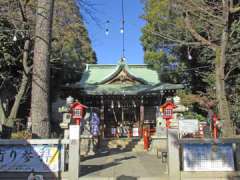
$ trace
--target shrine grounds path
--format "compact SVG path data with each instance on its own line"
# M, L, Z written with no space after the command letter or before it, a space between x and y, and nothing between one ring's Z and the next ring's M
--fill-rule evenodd
M166 180L168 176L167 167L167 163L163 163L161 159L158 159L156 155L151 155L146 152L133 152L129 151L127 152L123 152L119 150L101 151L98 155L91 157L85 158L82 159L80 169L80 180L122 180Z

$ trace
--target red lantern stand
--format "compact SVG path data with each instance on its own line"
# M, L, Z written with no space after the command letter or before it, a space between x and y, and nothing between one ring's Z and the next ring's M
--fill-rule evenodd
M144 145L144 150L148 150L149 146L149 132L147 128L144 128L143 131Z
M80 125L80 123L85 114L85 112L86 108L88 107L78 102L76 102L72 104L71 107L72 117L76 125Z
M217 139L218 134L217 129L217 124L218 118L215 112L212 117L213 127L213 135L214 139Z
M160 107L160 109L163 109L163 119L165 119L166 123L166 128L169 129L171 124L171 119L173 119L173 109L177 107L171 102L169 101L167 102Z

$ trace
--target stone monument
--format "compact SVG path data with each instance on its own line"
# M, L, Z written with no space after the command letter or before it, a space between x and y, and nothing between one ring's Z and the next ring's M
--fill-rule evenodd
M92 113L91 112L87 112L84 118L81 122L81 151L81 155L85 156L90 155L94 155L94 139L91 132L91 125L90 127Z

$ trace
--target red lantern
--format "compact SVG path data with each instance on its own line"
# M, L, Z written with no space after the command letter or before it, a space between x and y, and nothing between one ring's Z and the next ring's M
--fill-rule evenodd
M168 101L159 108L163 109L163 119L167 120L166 121L166 127L169 128L170 128L171 121L170 121L173 117L173 109L177 107L170 101Z
M72 117L74 120L76 124L76 125L80 125L80 122L82 118L83 118L85 114L85 109L88 107L78 102L76 102L71 105Z

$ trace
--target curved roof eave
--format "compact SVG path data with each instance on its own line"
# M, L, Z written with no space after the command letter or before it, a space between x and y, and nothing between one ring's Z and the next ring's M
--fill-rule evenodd
M133 79L142 83L143 84L148 84L147 81L146 81L141 78L139 78L133 75L130 71L127 64L126 64L124 60L122 62L121 60L113 72L104 78L103 79L103 80L95 84L101 85L99 84L104 84L111 80L112 78L116 77L119 73L125 69L128 75Z

